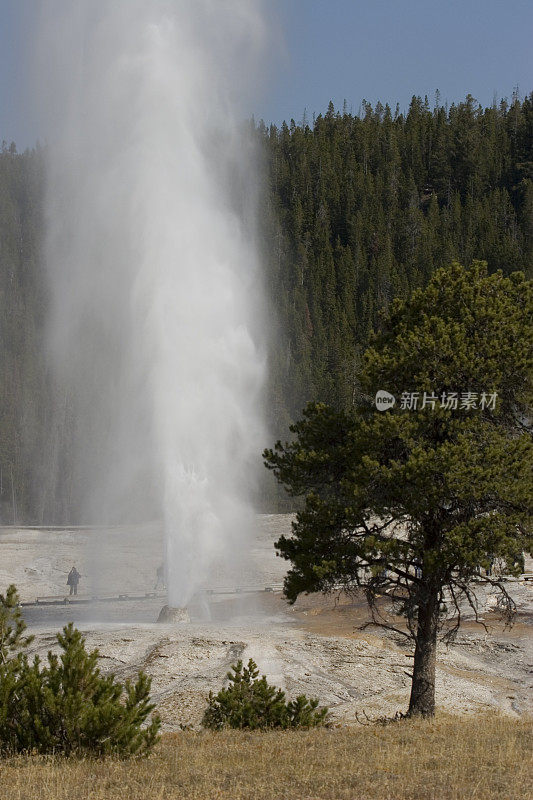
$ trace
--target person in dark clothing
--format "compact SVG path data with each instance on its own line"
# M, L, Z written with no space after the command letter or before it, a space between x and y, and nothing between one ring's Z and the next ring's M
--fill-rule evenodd
M163 588L166 588L165 573L165 568L163 563L157 568L156 577L156 583L154 587L154 591L158 589L160 584L161 584Z
M77 590L80 577L81 577L75 566L74 565L69 573L66 584L70 586L70 595L77 595Z

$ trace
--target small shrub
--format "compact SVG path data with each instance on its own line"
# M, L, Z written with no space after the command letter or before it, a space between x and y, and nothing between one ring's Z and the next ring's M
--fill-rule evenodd
M33 641L34 636L26 637L22 636L27 627L21 615L19 598L15 585L10 585L7 590L6 595L0 594L0 664L6 664L9 658L14 656Z
M32 641L34 637L23 637L26 626L20 610L18 594L14 585L10 585L5 595L0 593L0 750L11 737L12 728L15 722L17 713L16 706L20 693L20 673L24 664L23 651Z
M19 601L12 586L5 598L0 595L0 752L36 751L40 753L85 754L103 755L112 753L123 757L149 753L158 738L160 720L156 713L147 726L146 721L154 709L149 696L151 680L141 671L135 683L128 681L124 684L117 682L114 675L102 676L97 666L98 650L87 652L82 634L69 623L57 637L62 652L58 655L48 652L48 664L43 666L38 656L31 663L23 651L28 642L21 637L25 627L18 609L12 606Z
M305 695L300 695L294 701L285 702L285 694L282 690L268 684L265 676L259 677L259 671L254 661L250 659L246 668L241 660L232 666L232 671L227 674L229 686L219 691L217 695L209 694L208 705L202 721L204 727L214 730L220 730L225 728L246 729L289 728L307 728L327 725L328 708L318 709L318 699L308 700Z

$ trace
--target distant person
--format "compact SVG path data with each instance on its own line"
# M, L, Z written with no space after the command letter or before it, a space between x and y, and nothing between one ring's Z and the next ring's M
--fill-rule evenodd
M158 589L160 584L164 590L166 587L165 574L165 570L163 562L157 569L156 574L156 583L154 587L154 591Z
M77 595L78 584L81 576L74 565L69 573L66 584L70 586L70 595Z

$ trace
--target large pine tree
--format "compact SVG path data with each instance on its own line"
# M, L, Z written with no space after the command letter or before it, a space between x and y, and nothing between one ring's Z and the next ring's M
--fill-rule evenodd
M533 281L526 281L522 273L487 275L486 265L476 261L468 271L457 265L437 271L425 289L416 290L408 301L395 301L365 357L361 376L360 404L349 414L320 404L308 406L303 419L293 426L294 440L265 451L266 464L293 495L304 495L305 505L293 526L293 536L282 536L276 547L292 565L285 582L285 595L293 602L301 592L362 588L376 614L374 621L389 627L393 624L377 598L386 594L398 614L404 615L408 629L399 629L414 643L414 665L409 713L433 716L435 709L435 662L439 628L449 637L458 629L465 603L476 613L479 584L488 583L499 590L503 608L511 618L515 606L503 582L490 572L491 563L498 558L507 573L516 574L523 569L522 551L532 547L533 449L530 430L533 411ZM397 404L382 412L371 402L380 389L397 397Z

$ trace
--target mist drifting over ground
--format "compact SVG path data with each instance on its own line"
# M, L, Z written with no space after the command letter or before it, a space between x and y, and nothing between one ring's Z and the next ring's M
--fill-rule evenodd
M67 470L79 520L104 523L162 518L166 532L170 603L180 606L227 561L233 561L253 523L250 496L259 455L264 442L261 408L265 355L261 317L261 274L253 236L256 167L252 145L245 137L237 102L254 78L266 34L259 2L246 0L85 0L43 3L39 26L39 44L42 72L39 94L48 120L47 262L51 306L47 344L57 395L55 429L70 423L74 433L68 465L54 464L55 471Z

